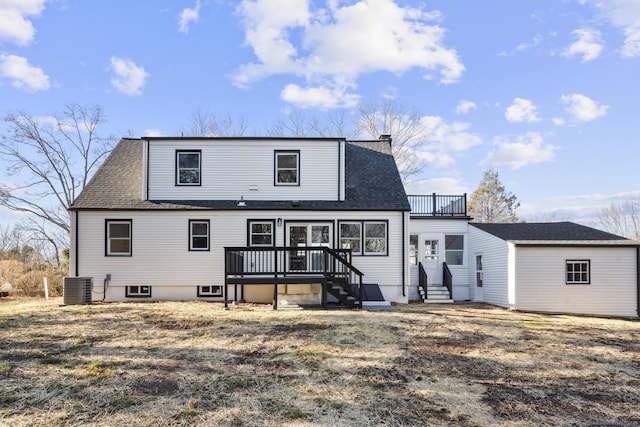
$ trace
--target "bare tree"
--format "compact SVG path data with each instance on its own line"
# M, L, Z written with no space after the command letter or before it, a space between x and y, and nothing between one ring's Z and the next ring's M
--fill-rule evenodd
M469 212L476 222L487 223L508 223L517 222L516 210L520 205L516 197L513 193L506 191L505 187L500 181L498 172L492 169L484 172L482 180L479 186L471 196L470 201L468 206Z
M184 136L200 137L217 136L243 136L247 129L247 122L242 118L235 120L228 116L223 119L219 119L213 114L206 110L198 109L191 116L188 125L179 127L179 132Z
M59 239L61 230L67 240L70 229L68 209L98 167L111 150L115 142L115 137L102 138L98 133L98 128L105 120L102 108L98 106L82 106L75 104L69 104L62 111L45 118L30 115L25 112L9 113L3 118L8 125L8 132L0 140L0 152L7 165L7 172L12 179L13 183L0 185L0 205L13 211L29 214L34 221L31 225L31 232L39 232L41 237L48 241Z
M595 227L614 234L626 237L631 239L640 240L640 203L636 200L628 200L620 204L613 204L603 208L599 216L592 224Z
M417 150L426 143L426 134L421 115L415 110L400 104L393 98L384 98L381 102L375 102L364 103L358 106L359 117L356 123L356 127L360 134L366 137L378 139L381 135L392 135L392 152L403 181L407 181L412 176L420 172L424 166L424 162L418 155Z
M301 110L296 110L267 128L266 134L273 137L347 137L347 130L345 122L345 115L343 110L329 112L320 118L316 116L307 116Z

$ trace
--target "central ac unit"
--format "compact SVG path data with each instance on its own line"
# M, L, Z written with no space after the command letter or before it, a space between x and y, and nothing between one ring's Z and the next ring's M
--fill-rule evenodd
M92 304L93 278L91 277L65 277L64 280L63 295L64 303L65 305L88 304Z

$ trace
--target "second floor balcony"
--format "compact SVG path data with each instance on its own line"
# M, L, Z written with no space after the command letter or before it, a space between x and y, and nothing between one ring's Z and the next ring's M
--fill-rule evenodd
M434 193L431 195L408 195L408 200L411 206L411 217L468 217L467 208L466 193L462 195L438 195Z

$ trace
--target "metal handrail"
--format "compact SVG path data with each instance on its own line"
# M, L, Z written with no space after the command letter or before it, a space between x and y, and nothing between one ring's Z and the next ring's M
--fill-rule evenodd
M452 297L452 289L453 283L452 274L446 262L443 262L443 284L448 290L450 300Z
M425 299L428 299L428 276L426 272L422 263L423 262L419 262L418 266L419 268L419 285L423 290L425 293Z

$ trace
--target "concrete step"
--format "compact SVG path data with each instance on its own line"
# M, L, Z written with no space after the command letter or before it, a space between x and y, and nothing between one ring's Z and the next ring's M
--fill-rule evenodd
M426 304L449 304L454 302L454 300L452 299L430 299L422 301Z

